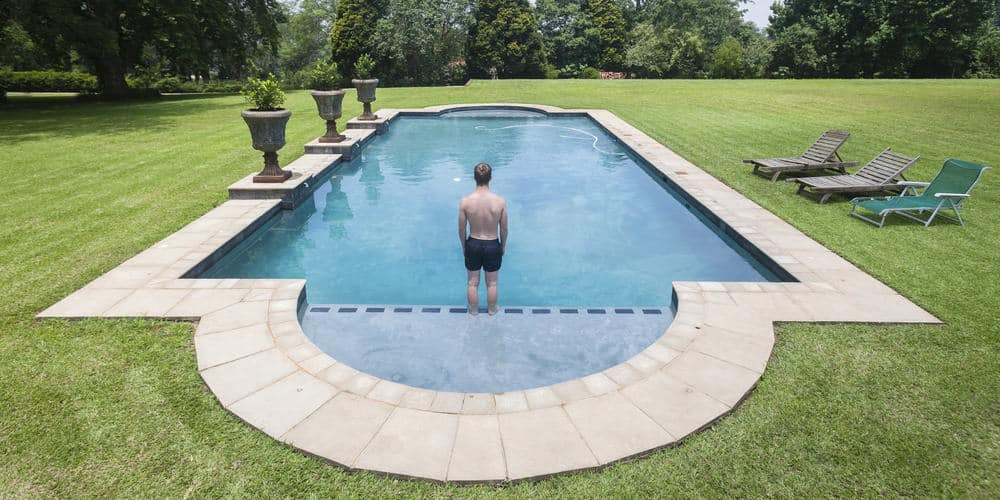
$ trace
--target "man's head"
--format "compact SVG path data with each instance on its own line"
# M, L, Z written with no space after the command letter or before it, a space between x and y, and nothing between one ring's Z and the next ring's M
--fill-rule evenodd
M492 174L492 170L490 165L486 163L480 163L474 167L474 176L477 186L483 186L488 185L491 180Z

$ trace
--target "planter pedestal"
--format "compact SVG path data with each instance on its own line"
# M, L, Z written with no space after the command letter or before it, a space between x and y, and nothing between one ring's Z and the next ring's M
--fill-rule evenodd
M343 142L346 138L346 136L337 132L336 123L336 119L327 120L327 129L326 134L318 139L320 143L338 143Z
M263 156L265 163L264 169L258 174L253 177L253 182L258 183L281 183L293 176L291 172L281 169L278 163L277 156L277 152L265 152Z

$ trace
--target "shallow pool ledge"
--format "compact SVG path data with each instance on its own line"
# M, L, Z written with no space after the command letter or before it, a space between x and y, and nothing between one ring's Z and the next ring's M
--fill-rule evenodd
M354 370L323 353L308 340L300 327L298 312L306 297L304 280L232 279L187 279L205 269L282 208L282 199L230 200L40 313L38 318L135 317L198 321L194 339L199 373L222 406L252 426L300 450L348 468L437 481L499 482L538 478L569 471L597 468L677 443L732 411L750 394L767 365L774 342L774 322L940 323L938 319L606 110L562 110L546 106L501 104L493 106L553 113L587 113L726 227L798 281L793 283L673 282L678 312L672 324L655 343L622 364L582 378L530 390L490 394L437 392L401 385ZM438 113L485 106L472 105L380 112L385 118L407 113Z

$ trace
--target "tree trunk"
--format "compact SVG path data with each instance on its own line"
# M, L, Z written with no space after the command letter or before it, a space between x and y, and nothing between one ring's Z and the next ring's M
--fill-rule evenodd
M102 96L110 98L119 98L128 96L128 87L125 78L125 66L120 54L107 52L93 58L97 76L99 90Z

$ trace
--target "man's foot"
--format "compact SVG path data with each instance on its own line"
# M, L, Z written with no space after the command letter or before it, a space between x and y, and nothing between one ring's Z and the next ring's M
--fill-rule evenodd
M497 314L499 309L498 310L498 306L494 304L495 305L490 305L488 309L488 313L491 317Z
M467 309L468 313L472 316L477 316L479 312L478 307L479 306L474 306L470 305Z

